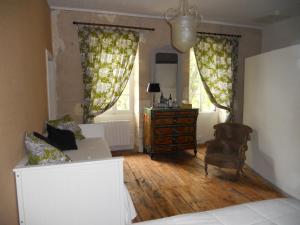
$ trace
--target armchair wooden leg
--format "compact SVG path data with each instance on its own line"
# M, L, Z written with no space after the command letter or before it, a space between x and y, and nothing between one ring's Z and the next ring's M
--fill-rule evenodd
M207 177L208 173L208 167L206 161L205 163L205 174Z
M238 180L240 177L240 175L241 169L239 168L238 170L237 168L236 177Z
M241 173L241 174L245 174L243 167L240 169Z

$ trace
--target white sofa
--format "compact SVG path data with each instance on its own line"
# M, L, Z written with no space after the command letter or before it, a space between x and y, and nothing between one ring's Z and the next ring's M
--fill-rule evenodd
M106 142L103 138L104 130L100 124L81 125L83 135L87 138L78 142L78 150L70 150L64 152L72 158L72 162L67 163L43 166L26 166L27 158L25 157L14 169L16 180L18 201L19 217L19 223L22 225L81 225L85 224L94 225L122 225L129 224L136 214L132 201L123 181L123 158L119 157L112 158L110 150Z

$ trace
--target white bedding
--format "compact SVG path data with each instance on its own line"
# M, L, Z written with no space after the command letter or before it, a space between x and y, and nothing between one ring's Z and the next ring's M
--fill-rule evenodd
M196 213L186 214L155 220L147 221L139 223L135 223L135 225L300 225L300 201L298 200L287 198L281 198L283 199L278 199L261 201L243 204L209 211Z

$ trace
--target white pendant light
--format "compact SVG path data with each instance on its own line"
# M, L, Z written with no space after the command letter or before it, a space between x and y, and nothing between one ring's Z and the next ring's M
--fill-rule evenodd
M189 50L196 42L197 28L198 23L201 21L201 17L196 6L188 7L188 0L179 0L179 9L168 9L165 14L165 18L171 27L172 33L171 32L172 42L173 46L180 52L185 52Z

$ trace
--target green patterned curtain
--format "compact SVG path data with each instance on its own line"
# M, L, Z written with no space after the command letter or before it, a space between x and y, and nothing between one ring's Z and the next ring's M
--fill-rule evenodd
M197 41L194 47L194 50L197 63L202 82L209 97L211 101L216 107L227 110L229 114L227 121L234 121L233 107L234 91L234 87L237 75L238 55L238 46L239 40L235 37L226 37L222 36L206 35L204 34L197 37Z
M78 32L81 56L81 63L83 71L84 92L83 113L83 122L88 123L93 122L94 117L104 112L113 106L118 100L126 86L132 70L138 46L139 38L139 34L135 31L88 26L78 26Z

